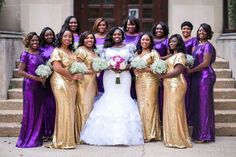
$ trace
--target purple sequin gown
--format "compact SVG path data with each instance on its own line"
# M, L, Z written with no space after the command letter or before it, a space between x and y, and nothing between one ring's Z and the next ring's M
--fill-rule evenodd
M166 56L168 52L168 38L166 38L162 40L154 40L154 47L159 53L161 57ZM163 99L164 91L163 82L161 81L159 85L159 90L158 99L159 105L160 119L162 122L163 112Z
M50 78L49 77L46 81L45 85L46 87L44 89L45 97L43 101L44 107L44 122L43 120L44 131L43 133L44 137L50 137L52 136L54 131L55 115L56 108L55 103L55 99L52 91L50 82ZM54 47L49 45L45 45L47 46L41 47L41 49L43 52L43 56L47 62L50 58L50 56L54 49Z
M43 142L42 138L43 134L43 115L44 107L42 102L43 98L43 90L42 83L28 78L24 78L23 83L23 113L22 124L19 136L16 145L16 147L25 148L33 147L42 146ZM20 58L20 62L25 63L25 72L32 75L36 75L35 70L37 69L38 65L42 64L45 62L41 52L37 54L32 54L28 52L24 51L23 51Z
M193 51L193 55L195 59L194 63L194 67L199 65L199 64L203 62L204 54L207 53L212 54L212 57L210 65L202 70L202 71L194 73L191 76L191 85L190 102L193 107L194 114L193 115L193 130L192 139L197 140L208 142L216 140L215 139L215 124L214 103L213 90L214 84L216 80L216 76L214 71L211 65L215 62L216 57L216 53L215 49L211 43L209 42L205 42L207 43L197 45Z
M188 125L193 125L192 118L192 114L193 108L194 107L190 106L190 91L191 79L189 75L185 70L184 73L183 72L187 85L187 89L185 99L185 104L186 114ZM196 46L198 42L196 37L192 38L191 38L185 41L184 40L186 50L186 54L192 55L192 51L195 46Z
M131 44L131 43L135 45L136 46L139 40L140 36L140 34L134 35L129 35L125 33L125 38L124 43L127 44ZM131 71L132 81L131 85L131 89L130 94L131 92L131 96L133 99L137 99L136 91L135 86L135 80L134 82L135 78L135 76L133 72L134 71Z

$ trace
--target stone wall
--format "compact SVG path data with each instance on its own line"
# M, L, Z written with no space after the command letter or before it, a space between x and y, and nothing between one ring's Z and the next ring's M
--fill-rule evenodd
M15 67L15 61L20 58L19 57L23 49L22 39L22 35L21 33L13 32L4 32L0 31L0 99L7 99L7 91L9 87L10 81L13 75L13 71Z
M228 34L223 34L217 39L216 44L217 51L217 55L229 61L229 64L231 71L232 69L233 77L236 78L236 33L230 33Z
M170 33L181 33L181 29L180 26L182 22L187 20L193 23L194 27L193 31L192 32L192 36L196 36L196 32L198 28L201 23L207 23L211 25L213 32L214 30L214 35L212 41L211 41L214 45L216 40L222 33L223 13L223 0L169 0L169 9L168 13L169 21Z

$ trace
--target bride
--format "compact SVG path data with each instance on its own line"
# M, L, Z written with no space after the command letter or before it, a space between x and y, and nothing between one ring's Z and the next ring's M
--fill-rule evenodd
M120 84L116 84L116 70L106 70L103 77L104 87L105 91L101 98L96 101L93 109L81 133L81 140L85 143L93 145L136 145L143 144L143 135L140 117L137 105L131 97L130 94L131 76L127 67L127 70L120 73ZM124 33L120 28L116 27L111 30L106 37L104 45L104 49L103 56L106 60L110 60L111 57L119 55L125 59L126 63L132 59L134 53L130 46L123 44L124 37Z

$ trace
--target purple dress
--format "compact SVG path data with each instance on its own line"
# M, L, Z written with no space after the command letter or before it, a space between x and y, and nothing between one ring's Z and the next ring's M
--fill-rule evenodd
M159 53L161 57L166 56L168 52L168 38L163 39L165 40L154 40L154 47ZM159 104L160 119L162 122L163 112L163 100L164 90L163 83L164 82L160 81L159 88L158 100Z
M184 73L183 72L187 85L187 89L185 99L185 104L186 114L188 125L193 125L192 118L192 113L193 109L190 105L190 92L191 80L189 75L185 70ZM186 50L186 54L192 55L192 51L195 46L196 46L198 42L196 37L192 38L189 38L191 39L184 41Z
M139 40L140 36L140 34L134 35L129 35L125 33L125 37L124 42L125 44L129 44L132 43L136 46Z
M216 76L214 71L211 65L215 62L216 57L216 53L215 49L211 43L209 42L205 42L207 43L197 45L193 52L193 57L195 58L194 63L194 67L198 66L199 64L203 62L204 54L207 53L212 54L212 57L210 65L202 70L202 71L194 73L191 76L191 85L190 102L193 107L194 114L193 115L193 132L192 137L194 140L198 140L207 142L214 141L215 139L215 124L214 103L213 90L214 84L216 80Z
M45 83L44 93L45 95L43 102L44 106L44 114L43 127L44 125L43 133L44 137L50 137L52 136L54 131L55 115L56 106L55 105L55 98L52 91L50 82L50 78L48 78ZM55 47L51 46L45 45L47 46L41 47L41 49L43 52L43 56L46 61L48 61L50 58L52 51L53 53L54 48Z
M97 78L98 88L99 94L98 92L98 97L96 98L100 98L101 94L104 93L104 89L103 80L104 71L101 71L99 76ZM96 38L96 46L98 49L102 49L104 41L105 41L105 38Z
M77 34L73 34L74 39L74 43L78 43L79 39L80 36Z
M125 37L124 42L126 44L131 44L131 43L135 45L136 46L139 40L140 36L140 34L134 35L129 35L125 33ZM135 87L135 83L134 79L135 81L135 76L133 72L134 71L131 71L132 81L131 85L131 89L130 94L131 92L131 96L133 99L137 99L136 91Z
M42 83L28 78L24 78L23 83L23 113L22 124L19 136L16 145L16 147L25 148L33 147L42 146L43 142L42 138L43 134L43 113L44 109L42 101L43 99L43 90ZM25 63L25 72L32 75L36 75L35 71L39 65L44 63L44 59L41 52L37 54L32 54L28 52L24 51L23 51L20 58L20 62Z

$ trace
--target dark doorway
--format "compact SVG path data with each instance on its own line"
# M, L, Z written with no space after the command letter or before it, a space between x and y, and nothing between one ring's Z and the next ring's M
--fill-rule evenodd
M150 31L153 24L159 21L163 21L167 23L168 21L168 0L74 0L74 14L78 19L81 25L82 31L88 30L92 28L93 23L97 17L104 17L108 21L110 26L122 26L124 21L129 15L136 16L140 21L142 31Z

